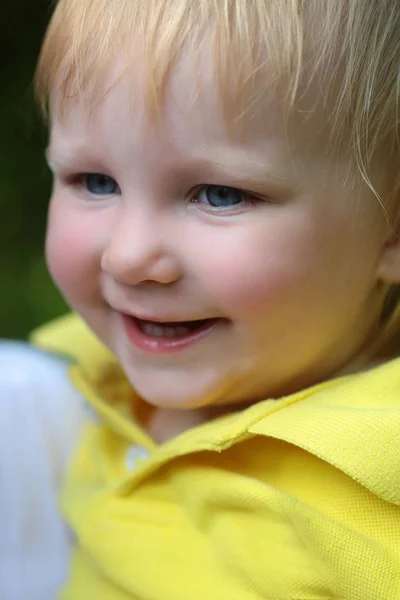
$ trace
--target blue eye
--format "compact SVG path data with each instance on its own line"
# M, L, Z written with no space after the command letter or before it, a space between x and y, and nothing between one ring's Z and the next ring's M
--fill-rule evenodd
M244 191L231 187L212 185L206 185L196 195L196 202L209 205L214 208L229 208L240 204L248 199L248 195Z
M109 176L103 174L93 173L89 173L82 176L82 182L87 191L91 194L96 195L107 195L120 194L120 189L117 183L114 179Z

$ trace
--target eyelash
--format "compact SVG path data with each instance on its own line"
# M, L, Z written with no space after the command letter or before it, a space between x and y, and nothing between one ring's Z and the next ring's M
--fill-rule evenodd
M194 188L187 197L189 203L194 204L203 205L208 212L219 213L228 212L232 213L246 206L252 207L267 200L240 188L215 184L203 184ZM111 196L121 192L120 188L115 179L102 173L96 173L81 173L66 177L66 184L81 188L88 195L101 198ZM213 206L210 204L203 204L198 200L201 194L211 190L212 189L216 190L219 189L238 194L242 197L242 201L232 205L226 206ZM111 192L108 194L96 194L87 189L87 180L88 176L97 176L106 178L114 182L118 188L119 192Z
M241 201L236 204L225 206L214 206L211 204L203 204L209 212L232 212L241 209L245 206L255 206L264 200L243 189L234 187L214 184L204 184L197 187L191 195L190 202L194 204L201 204L199 197L202 193L206 193L212 189L217 190L224 190L230 193L238 194L241 198Z
M85 193L86 193L92 196L100 196L98 197L113 195L121 193L120 187L114 178L110 176L103 173L90 172L88 173L82 173L75 175L71 176L70 182L75 186L83 189ZM87 182L87 177L98 177L115 183L118 189L118 192L111 192L108 194L96 194L92 192L88 189Z

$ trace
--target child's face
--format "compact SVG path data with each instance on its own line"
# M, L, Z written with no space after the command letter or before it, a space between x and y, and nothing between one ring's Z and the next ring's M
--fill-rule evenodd
M88 121L73 102L62 120L54 111L49 159L56 174L48 227L47 256L52 275L72 307L83 316L102 341L116 354L133 385L144 398L155 405L188 408L203 405L247 402L287 393L320 381L352 362L375 326L384 289L379 279L380 261L388 232L378 201L363 186L350 183L348 160L336 163L307 143L317 123L312 120L289 148L274 99L259 101L252 118L242 123L241 130L226 132L215 87L205 68L201 74L199 95L195 67L188 58L176 67L166 94L166 103L159 125L146 125L140 77L134 83L119 79ZM198 336L185 329L146 328L144 333L133 317L159 322L207 320ZM108 176L83 178L82 173ZM248 191L247 195L225 187Z

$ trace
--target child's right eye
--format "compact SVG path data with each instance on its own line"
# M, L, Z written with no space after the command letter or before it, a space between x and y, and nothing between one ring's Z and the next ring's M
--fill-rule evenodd
M88 173L86 174L82 174L79 178L80 183L90 194L98 196L113 195L122 193L119 186L115 180L111 177L103 174L97 173Z

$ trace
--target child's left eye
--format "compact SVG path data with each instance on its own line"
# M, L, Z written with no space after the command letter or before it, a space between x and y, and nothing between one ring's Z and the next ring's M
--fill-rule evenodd
M229 208L234 207L251 200L251 196L243 190L231 187L214 185L206 185L199 189L194 195L192 201L201 204L205 204L213 208Z
M82 184L90 194L99 196L108 195L120 194L120 189L116 181L112 177L99 173L88 173L81 176L81 180Z

